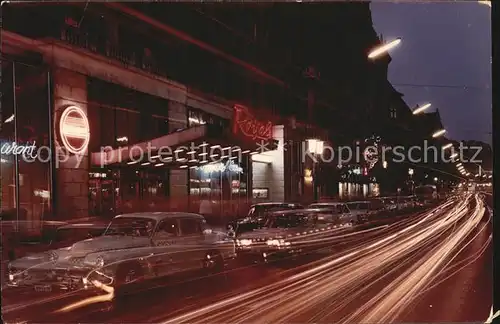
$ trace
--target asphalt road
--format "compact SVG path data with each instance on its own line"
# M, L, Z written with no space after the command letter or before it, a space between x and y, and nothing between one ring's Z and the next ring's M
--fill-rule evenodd
M23 293L3 290L2 317L6 322L69 323L75 322L98 323L135 323L144 322L167 323L306 323L335 322L346 323L361 322L484 322L489 314L492 303L492 256L491 222L482 202L475 194L442 204L433 210L338 231L338 238L331 247L306 256L265 264L239 264L220 274L181 282L165 281L156 287L126 298L118 303L98 302L85 292L48 296L28 290Z

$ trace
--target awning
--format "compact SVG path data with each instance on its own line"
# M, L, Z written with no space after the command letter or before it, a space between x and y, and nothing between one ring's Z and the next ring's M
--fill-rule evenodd
M185 168L189 166L197 165L224 160L240 159L247 155L251 155L277 149L277 141L261 142L243 141L231 134L229 130L216 125L207 124L182 130L144 142L114 149L91 153L91 165L100 167L124 165L151 166L173 166Z

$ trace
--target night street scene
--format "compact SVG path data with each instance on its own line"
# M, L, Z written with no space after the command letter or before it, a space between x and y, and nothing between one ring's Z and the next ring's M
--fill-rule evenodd
M461 322L494 323L500 316L493 299L493 215L492 54L491 1L460 2L240 2L2 2L0 144L1 298L2 320L7 323L443 323Z

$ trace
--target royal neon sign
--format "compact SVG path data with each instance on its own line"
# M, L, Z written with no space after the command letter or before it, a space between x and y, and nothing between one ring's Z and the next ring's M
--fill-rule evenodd
M2 155L6 155L6 156L10 155L17 156L22 156L27 159L34 159L37 157L36 150L36 145L34 141L33 144L18 144L15 142L11 142L9 143L5 143L1 145L0 152Z
M253 140L268 140L272 139L273 134L272 129L273 125L271 121L260 121L250 114L246 108L238 105L234 107L235 111L235 115L233 125L233 133L236 134L239 132Z
M88 147L90 136L90 130L88 118L83 110L75 106L68 106L63 112L60 118L59 125L59 129L61 140L65 148L71 153L79 155L85 153Z

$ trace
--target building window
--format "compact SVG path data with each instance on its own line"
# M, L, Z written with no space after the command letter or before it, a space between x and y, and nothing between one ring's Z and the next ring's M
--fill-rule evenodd
M214 125L218 125L222 127L226 127L229 125L229 121L220 117L212 115L200 110L194 109L188 109L188 127L193 127L208 124Z
M390 118L394 119L398 118L397 117L396 109L392 107L390 109Z

